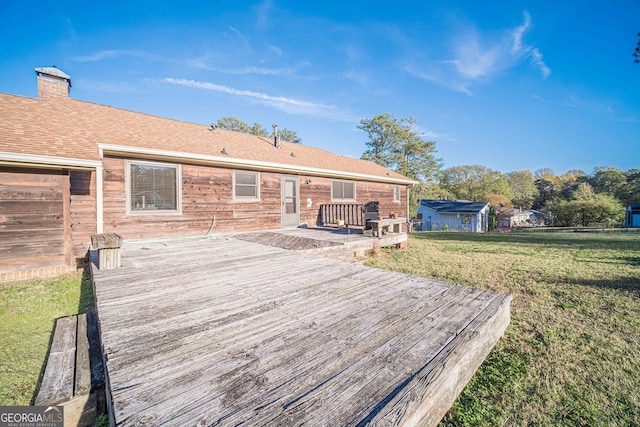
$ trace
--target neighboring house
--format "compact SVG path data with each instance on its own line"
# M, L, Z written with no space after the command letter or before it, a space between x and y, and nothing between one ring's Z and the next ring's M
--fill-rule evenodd
M628 229L628 227L640 227L640 204L630 204L627 208L625 218L625 225Z
M55 274L70 270L87 254L91 233L116 232L126 239L133 239L280 228L317 223L321 204L378 202L381 214L392 212L407 217L408 189L415 182L372 162L339 156L322 149L189 123L76 100L68 98L72 78L55 67L37 68L38 99L0 93L0 280Z
M421 229L425 231L446 230L476 232L486 232L488 228L490 208L490 203L484 202L477 202L450 200L420 200L417 212L419 222L421 222Z
M531 210L523 210L519 208L507 208L499 211L497 215L498 219L497 223L498 227L506 227L508 228L533 226L538 217L538 212Z

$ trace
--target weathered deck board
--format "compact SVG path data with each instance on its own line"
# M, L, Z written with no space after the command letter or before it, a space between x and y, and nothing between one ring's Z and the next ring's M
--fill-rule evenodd
M508 325L510 296L433 281L220 236L124 244L121 269L95 273L95 292L117 425L144 423L171 425L360 425L412 425L407 420L440 419Z
M74 389L74 383L76 348L77 316L70 316L57 319L50 351L41 387L35 401L35 405L51 405L60 403L68 400L73 397Z

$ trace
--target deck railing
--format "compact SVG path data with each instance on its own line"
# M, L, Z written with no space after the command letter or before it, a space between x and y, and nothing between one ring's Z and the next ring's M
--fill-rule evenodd
M338 221L343 221L344 225L361 227L365 227L365 213L361 204L322 204L320 208L320 221L321 225L334 225L338 224Z

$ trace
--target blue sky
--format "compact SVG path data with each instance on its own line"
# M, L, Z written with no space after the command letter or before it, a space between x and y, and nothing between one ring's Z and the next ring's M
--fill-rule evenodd
M35 67L55 65L72 76L72 98L208 125L224 116L234 116L250 124L258 122L270 131L272 123L297 131L304 144L325 148L340 155L359 157L366 148L367 135L356 127L362 119L388 112L400 117L412 116L421 121L418 130L434 142L445 166L478 164L504 172L550 168L559 175L576 168L591 174L595 167L640 168L640 64L634 64L632 55L640 30L640 4L637 0L595 1L398 1L194 1L113 1L97 8L94 2L43 2L8 0L0 3L0 92L36 97Z

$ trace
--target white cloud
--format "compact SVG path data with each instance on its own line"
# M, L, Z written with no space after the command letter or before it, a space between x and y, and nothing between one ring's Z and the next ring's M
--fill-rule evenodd
M184 61L185 65L191 68L207 70L212 70L211 66L209 64L209 60L213 58L209 55L206 55L206 56L195 58L188 59Z
M538 67L545 78L549 76L551 72L550 68L545 64L543 60L543 56L537 48L533 48L530 52L531 62Z
M262 4L258 5L257 10L257 16L256 23L257 27L261 29L265 27L269 21L270 12L273 7L272 0L265 0Z
M278 46L272 45L267 45L268 49L274 54L277 56L282 56L283 52Z
M443 72L443 68L438 66L432 67L430 70L426 71L413 64L405 66L405 69L410 75L435 84L446 87L454 91L462 93L470 96L473 94L468 87L468 83L463 82L459 79L452 79L450 75Z
M241 90L210 82L204 82L186 79L166 78L161 81L170 84L216 92L237 96L245 97L251 100L291 114L299 114L345 121L351 121L355 120L353 116L340 111L334 106L297 99L280 96L273 96L265 93L248 90Z
M285 76L295 74L296 70L297 69L289 67L279 68L268 68L260 67L251 66L247 67L232 69L217 69L215 70L227 74L243 75L246 74L268 75L272 75Z
M159 57L150 53L144 51L138 50L102 50L88 55L76 57L72 59L77 62L96 62L104 60L110 58L114 58L123 56L127 56L140 58L154 60L158 60Z
M227 27L241 40L247 49L247 50L251 51L251 47L249 42L249 38L240 32L239 30L232 26Z
M494 73L497 68L501 66L502 54L500 46L491 46L486 48L482 46L478 36L474 31L467 34L464 38L458 41L454 47L455 55L455 59L447 62L454 64L458 72L466 79L473 80L489 76Z
M530 28L531 24L531 17L528 11L523 12L524 23L520 26L515 29L512 34L513 36L513 45L511 50L512 54L518 54L519 51L522 50L523 44L522 40L525 32Z
M588 111L599 114L608 115L614 115L618 113L610 102L606 101L605 102L591 99L585 99L575 95L568 95L565 100L554 100L542 97L542 96L537 95L532 95L532 98L547 104L580 110Z
M531 14L527 11L523 11L523 17L524 21L523 24L512 31L512 40L511 54L518 58L522 57L529 58L532 64L538 68L542 74L545 79L551 74L551 69L544 63L543 56L539 49L532 46L526 45L523 41L524 35L531 27L532 23Z
M450 53L452 58L444 60L434 61L422 65L411 64L405 67L406 71L414 76L471 96L470 87L476 83L489 81L496 78L502 73L518 64L521 60L526 59L541 72L544 78L548 77L551 73L551 69L547 66L539 49L524 43L524 35L532 27L532 18L528 11L523 11L523 24L515 28L503 31L498 37L489 37L471 26L467 26L452 40Z
M234 75L257 75L280 76L295 76L300 69L309 66L309 63L304 62L292 67L287 66L275 68L266 67L250 66L235 68L220 68L209 65L212 59L211 55L206 57L194 58L184 61L184 64L192 68L201 69L218 72L218 73Z

